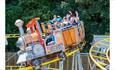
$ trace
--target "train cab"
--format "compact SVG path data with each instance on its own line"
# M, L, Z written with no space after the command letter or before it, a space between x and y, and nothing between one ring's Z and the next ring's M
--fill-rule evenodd
M54 32L45 38L45 48L46 54L52 54L60 51L64 51L65 47L64 49L63 38L61 34L61 30L55 30Z

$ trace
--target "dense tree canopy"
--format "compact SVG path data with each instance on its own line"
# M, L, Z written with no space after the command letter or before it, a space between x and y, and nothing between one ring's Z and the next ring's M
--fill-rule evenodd
M93 35L96 34L104 35L107 34L109 35L109 0L6 0L6 34L13 33L18 33L18 29L14 24L16 19L20 18L24 20L25 22L25 24L31 19L35 17L40 17L42 22L50 19L52 18L54 14L59 15L63 17L69 10L77 10L79 14L80 20L82 20L84 22L86 34L86 40L87 44L85 48L84 47L84 52L87 52L90 47L90 44L93 38ZM10 46L15 46L15 42L17 41L11 40L9 38L9 44L7 50L13 50L13 47Z

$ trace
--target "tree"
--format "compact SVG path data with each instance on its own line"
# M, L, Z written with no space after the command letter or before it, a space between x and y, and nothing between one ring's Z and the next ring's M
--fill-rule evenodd
M84 47L84 52L87 52L91 45L90 44L92 41L94 33L95 34L99 34L103 35L108 34L109 36L109 0L6 0L6 33L18 33L18 29L17 28L14 24L16 19L20 18L24 20L25 22L25 24L27 24L29 20L35 17L40 17L42 21L46 21L52 18L54 14L62 16L66 15L66 13L70 10L77 10L79 14L80 19L84 22L86 34L86 41L87 43L85 49ZM8 46L15 46L15 44L13 40L10 40L10 42Z

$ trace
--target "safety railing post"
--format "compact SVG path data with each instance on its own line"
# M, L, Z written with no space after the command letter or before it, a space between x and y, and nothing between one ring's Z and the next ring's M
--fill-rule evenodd
M90 68L90 70L94 70L94 68L95 64L91 64L89 56L88 57L88 61Z
M12 66L10 66L10 70L12 70Z
M83 70L83 68L80 55L80 51L78 51L77 57L78 55L78 60L79 70Z
M59 63L59 70L63 70L63 60L60 60Z
M49 70L50 66L50 65L51 64L47 65L47 70Z
M75 55L75 64L76 70L78 70L78 63L77 58L78 60L77 56L77 52Z
M75 54L73 54L72 57L72 70L74 70L74 65L75 61L74 63L75 59Z
M67 70L70 70L68 69L69 65L69 57L67 57Z

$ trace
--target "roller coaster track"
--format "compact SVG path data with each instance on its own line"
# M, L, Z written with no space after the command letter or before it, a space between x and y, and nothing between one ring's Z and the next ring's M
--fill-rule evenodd
M108 62L110 61L109 56L110 47L109 46L109 38L106 38L102 40L95 43L95 45L94 43L90 49L89 53L90 57L92 60L96 65L97 66L102 70L107 70L110 68L108 67L110 63Z
M6 34L6 38L18 38L19 36L19 34Z
M106 55L107 58L110 63L109 51L110 53L110 46L107 50Z

